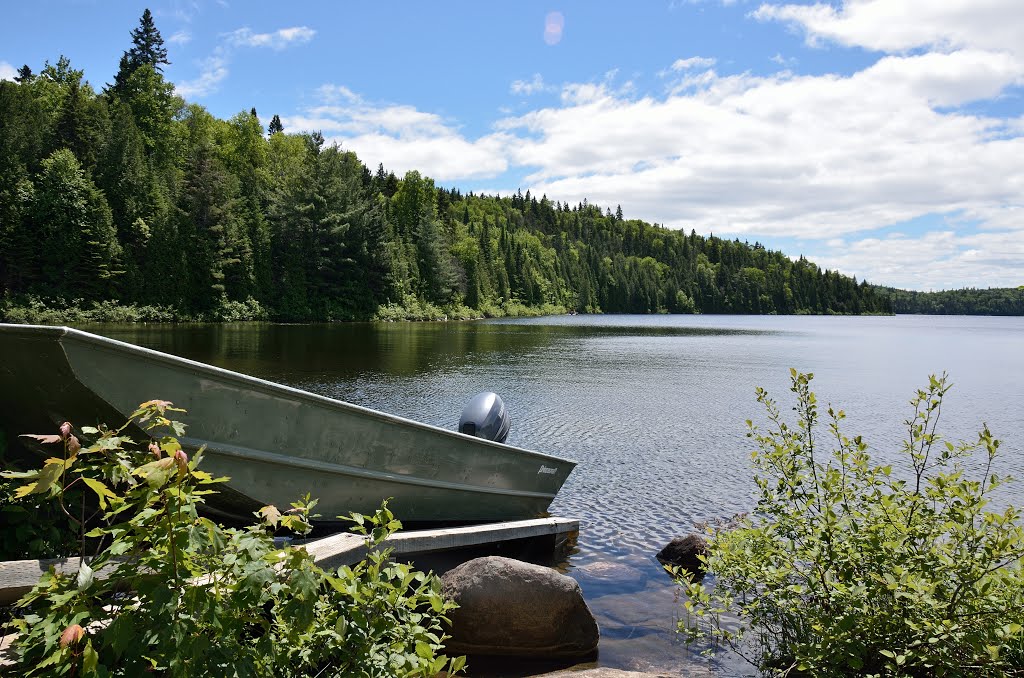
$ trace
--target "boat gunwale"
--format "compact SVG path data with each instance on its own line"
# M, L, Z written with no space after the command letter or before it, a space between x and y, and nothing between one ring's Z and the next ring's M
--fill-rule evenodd
M212 365L84 331L69 326L25 325L1 323L0 327L6 331L21 332L28 334L53 335L67 357L62 341L69 339L95 345L102 349L117 353L133 353L175 367L187 366L200 372L205 372L222 379L246 386L256 386L265 391L283 393L291 397L335 409L368 416L404 427L430 431L464 442L469 442L507 452L514 451L518 454L577 466L578 461L484 439L365 407ZM77 373L69 356L68 365Z

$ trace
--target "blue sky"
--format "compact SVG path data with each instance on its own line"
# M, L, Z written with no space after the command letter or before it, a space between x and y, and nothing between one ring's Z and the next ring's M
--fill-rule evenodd
M656 2L265 2L173 0L140 4L100 0L44 1L6 6L0 33L0 78L26 62L35 70L65 54L97 88L110 81L144 7L149 6L171 54L165 73L183 97L224 118L254 106L265 122L278 113L288 131L318 130L374 167L380 162L399 173L416 168L447 187L506 194L519 188L557 200L623 207L625 215L688 230L750 240L874 282L916 289L1024 285L1024 4L1016 0L850 0L828 4L761 0L663 0Z

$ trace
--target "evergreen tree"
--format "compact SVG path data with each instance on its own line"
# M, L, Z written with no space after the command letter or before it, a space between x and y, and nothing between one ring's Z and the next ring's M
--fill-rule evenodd
M140 19L139 26L131 31L132 47L123 54L119 63L119 69L115 77L114 92L121 93L125 87L128 79L136 70L145 65L152 67L155 72L162 75L162 65L170 65L167 51L159 31L155 26L151 12L147 7Z
M109 207L103 195L87 176L72 151L60 148L43 161L35 200L34 219L39 237L37 260L42 263L40 292L49 295L71 298L102 299L113 292L113 279L119 272L117 265L120 253Z
M159 31L155 26L151 12L147 7L141 16L139 26L131 32L133 45L127 52L131 66L136 67L146 64L153 66L155 70L162 73L162 64L170 65L167 51Z
M267 215L270 237L270 266L273 283L271 301L281 319L298 320L311 317L311 308L308 301L303 234L297 216L301 211L303 185L308 177L309 150L305 138L296 135L274 134L269 141L269 186Z
M34 201L33 175L44 155L48 116L37 96L38 85L28 80L20 84L10 81L0 81L0 177L4 177L0 184L0 293L7 291L17 293L25 292L38 283L38 240L32 220L32 205Z
M15 76L14 81L20 84L26 84L31 82L34 77L34 75L30 67L26 64L19 68L17 76Z
M238 219L238 183L218 157L214 140L217 121L202 108L192 106L184 122L189 135L187 142L190 148L177 209L180 253L184 258L182 269L186 274L186 303L189 308L204 312L215 310L220 302L229 296L228 282L239 278L240 252L246 249Z
M135 69L124 81L121 87L116 91L116 95L129 106L146 148L147 156L152 157L159 166L168 167L175 161L172 151L173 136L173 119L184 103L173 92L173 85L164 80L163 76L149 64L144 64Z
M34 186L27 177L5 174L5 180L0 188L0 294L5 292L20 293L30 290L39 281L39 252L37 240L32 221L32 207L34 200Z
M240 193L239 218L246 237L240 239L236 253L241 263L234 271L239 276L228 281L229 293L240 300L250 296L267 301L272 283L269 252L270 236L266 213L269 197L269 144L262 134L262 129L258 118L250 114L240 113L230 120L223 135L224 140L221 144L220 155L228 168L237 179Z
M122 244L124 271L122 287L129 300L143 300L145 295L144 270L149 264L157 271L161 270L160 261L168 252L151 252L149 246L154 230L159 231L166 219L169 208L166 191L154 172L152 164L146 156L145 144L128 105L116 99L111 105L110 135L99 166L97 179L109 203L118 240Z
M255 298L281 320L316 320L372 317L380 304L466 304L483 310L514 300L533 306L550 303L592 312L851 313L890 311L895 297L903 305L929 309L985 308L1010 313L1024 301L1022 291L964 292L937 298L899 295L766 249L763 245L685 233L625 218L621 210L580 202L574 207L519 191L504 198L441 188L414 170L400 179L380 165L373 173L353 154L327 144L321 134L286 135L278 115L273 116L265 137L254 108L220 121L199 106L186 107L160 72L168 54L147 10L122 58L115 87L99 98L65 56L33 76L26 65L14 81L0 81L0 271L0 293L108 299L115 291L124 302L163 303L211 317L225 300Z
M95 169L107 139L110 134L110 125L106 103L95 96L88 84L82 85L78 82L72 82L62 104L55 127L52 148L68 148L75 154L85 169L91 172Z

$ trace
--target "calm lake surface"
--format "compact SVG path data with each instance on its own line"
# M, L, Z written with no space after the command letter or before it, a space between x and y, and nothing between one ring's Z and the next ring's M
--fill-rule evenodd
M1024 477L1024 318L950 317L557 316L535 319L450 323L407 323L304 325L267 324L87 327L101 334L454 430L463 407L476 392L491 389L502 396L514 419L508 443L575 459L579 465L550 509L553 514L582 520L578 549L566 564L567 572L578 579L603 631L599 664L621 669L675 671L707 663L675 638L672 629L681 609L676 589L653 557L672 537L693 531L694 522L727 517L752 508L752 479L745 419L764 420L753 390L762 385L789 411L789 368L812 372L820 403L834 403L847 411L846 434L862 434L880 458L896 460L913 390L927 385L928 374L948 372L955 386L946 399L940 428L949 439L974 438L984 420L1003 442L1000 472ZM724 657L709 665L721 675L747 675L749 669L740 659ZM997 501L1024 505L1024 481L1005 486Z

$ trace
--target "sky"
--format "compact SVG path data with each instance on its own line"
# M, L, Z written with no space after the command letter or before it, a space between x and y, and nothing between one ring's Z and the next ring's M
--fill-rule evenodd
M65 54L97 89L111 81L144 8L150 7L170 55L165 74L183 98L223 118L254 107L265 124L278 113L287 132L318 131L375 169L379 163L400 175L414 168L447 188L506 195L517 190L572 204L586 201L669 227L755 242L874 283L920 290L1024 285L1024 3L1019 0L850 0L828 3L745 0L391 2L168 0L137 3L114 0L38 0L5 5L0 33L0 78L11 78L22 63L36 71Z

